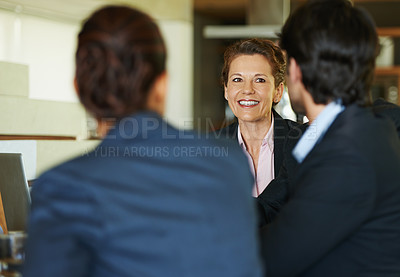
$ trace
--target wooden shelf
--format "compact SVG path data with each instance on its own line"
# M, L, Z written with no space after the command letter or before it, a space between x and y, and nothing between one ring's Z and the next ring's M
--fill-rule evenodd
M76 140L76 137L70 136L61 136L41 135L22 135L4 134L0 134L0 140Z
M382 28L377 28L377 32L379 36L399 37L400 37L400 27L380 27Z
M376 67L375 72L375 74L379 76L386 75L398 75L400 78L400 66L390 66L388 67Z

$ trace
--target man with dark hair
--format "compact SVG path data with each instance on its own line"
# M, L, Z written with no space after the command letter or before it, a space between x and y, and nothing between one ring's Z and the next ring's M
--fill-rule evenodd
M281 47L287 52L288 66L287 84L292 105L297 112L306 114L310 121L310 125L293 150L293 155L299 163L294 179L289 188L288 200L274 221L261 230L263 256L268 276L400 276L400 143L393 122L385 118L375 116L369 108L365 107L368 103L367 97L374 70L378 41L374 23L367 13L355 7L347 0L318 1L307 2L292 14L283 27L281 37Z

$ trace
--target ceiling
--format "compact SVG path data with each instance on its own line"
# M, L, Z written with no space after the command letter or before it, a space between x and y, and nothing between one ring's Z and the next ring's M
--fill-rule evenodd
M80 21L87 16L90 12L99 7L108 4L129 4L138 6L143 5L143 1L157 3L157 1L173 1L171 0L0 0L0 8L18 12L22 12L26 13L54 19L73 21ZM227 20L231 19L236 20L244 20L246 15L246 9L250 2L256 0L193 0L193 7L195 12ZM367 5L390 5L394 3L400 4L400 0L353 0L356 4ZM291 0L291 6L295 6L307 0Z

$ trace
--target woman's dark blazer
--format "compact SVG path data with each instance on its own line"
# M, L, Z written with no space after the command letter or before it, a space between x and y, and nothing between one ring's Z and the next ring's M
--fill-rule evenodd
M267 187L262 194L257 197L258 208L259 212L259 224L260 226L264 225L272 220L286 201L287 195L287 187L291 177L292 173L297 165L297 163L291 154L292 150L301 136L305 128L305 126L290 120L284 119L273 109L272 110L274 117L274 170L275 178ZM224 128L216 131L215 130L215 135L220 138L228 138L237 140L238 121L237 121Z

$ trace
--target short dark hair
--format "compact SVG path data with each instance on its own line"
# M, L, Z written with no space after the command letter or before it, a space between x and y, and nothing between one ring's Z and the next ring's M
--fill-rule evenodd
M165 71L166 51L163 39L158 27L152 18L140 11L132 8L121 6L107 6L93 13L83 25L78 37L78 45L76 53L76 82L80 100L87 110L97 118L110 117L121 118L137 111L144 110L151 85L160 74Z
M365 10L354 7L349 0L310 0L296 10L288 19L284 25L280 37L280 45L287 53L287 58L294 58L301 68L303 83L317 104L326 104L333 99L341 99L344 105L355 103L363 105L368 102L367 96L373 77L375 61L378 51L378 39L374 21Z
M280 83L284 83L285 80L286 64L285 56L279 46L278 46L273 42L269 40L263 39L258 39L254 38L254 39L241 40L227 47L224 53L224 63L221 76L221 81L224 86L226 86L228 81L229 76L229 71L232 60L238 56L243 55L250 55L259 54L265 57L269 62L272 70L272 74L274 78L275 82L275 87L277 87Z

